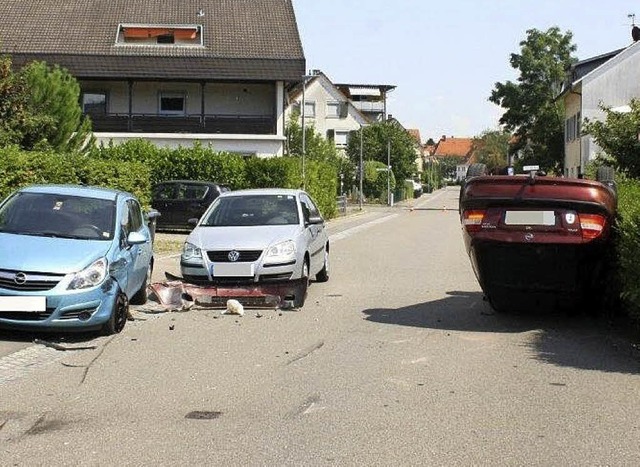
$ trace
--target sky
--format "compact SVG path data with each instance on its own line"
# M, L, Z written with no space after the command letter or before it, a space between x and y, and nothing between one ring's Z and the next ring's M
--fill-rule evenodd
M520 42L526 39L526 31L533 28L543 31L556 25L563 32L572 31L577 58L581 60L631 45L632 19L628 15L637 14L636 24L640 24L640 3L618 0L411 0L293 0L308 70L319 69L335 83L390 84L398 87L388 95L388 112L407 129L419 129L424 143L429 138L436 140L443 135L450 137L474 137L487 130L496 129L503 109L487 101L496 82L516 81L518 74L509 64L510 54L520 52Z

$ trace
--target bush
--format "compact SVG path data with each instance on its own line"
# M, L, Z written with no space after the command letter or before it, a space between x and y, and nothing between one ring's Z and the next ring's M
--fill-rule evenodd
M640 235L640 180L624 180L618 183L618 211L616 247L616 254L619 267L618 272L624 310L635 323L640 324L640 282L638 278L640 274Z

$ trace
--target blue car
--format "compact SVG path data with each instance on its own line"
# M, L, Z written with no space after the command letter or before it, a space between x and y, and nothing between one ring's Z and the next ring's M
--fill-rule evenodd
M41 185L24 188L12 194L0 204L0 328L39 331L85 331L100 330L104 334L119 333L124 327L129 315L129 303L142 304L147 300L146 290L153 269L153 233L145 221L139 201L131 194L121 191L92 187L69 185ZM158 214L153 211L146 216L152 219Z

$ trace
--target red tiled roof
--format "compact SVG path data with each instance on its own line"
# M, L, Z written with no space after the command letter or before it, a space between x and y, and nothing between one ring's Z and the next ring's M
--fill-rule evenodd
M439 157L468 157L471 155L473 148L473 138L451 138L441 139L437 144L434 156Z

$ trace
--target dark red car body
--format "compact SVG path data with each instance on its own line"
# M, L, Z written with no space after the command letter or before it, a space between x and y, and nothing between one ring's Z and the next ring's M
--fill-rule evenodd
M464 240L475 274L486 297L496 310L526 309L548 307L572 308L594 304L602 293L607 279L607 266L611 257L612 229L615 217L617 200L615 189L606 184L588 180L529 175L525 176L479 176L470 178L462 188L460 196L460 214Z

